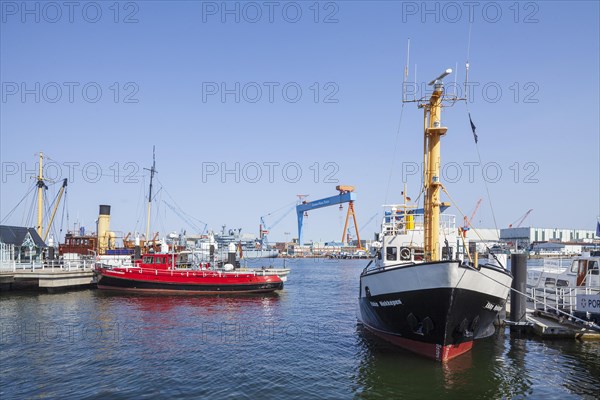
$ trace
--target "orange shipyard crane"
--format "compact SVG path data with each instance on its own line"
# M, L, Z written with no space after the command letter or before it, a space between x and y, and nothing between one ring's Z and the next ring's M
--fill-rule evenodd
M465 214L464 219L463 226L459 228L459 234L462 240L463 245L467 256L471 262L474 262L477 266L477 251L475 251L475 255L474 261L471 255L467 246L466 240L467 232L470 228L471 222L476 214L481 204L483 199L481 197L477 202L475 207L469 218Z
M514 226L516 224L515 228L519 228L524 221L529 215L533 210L534 209L529 209L524 215L520 217L514 222L509 225L509 228L513 228L513 224Z
M475 207L472 213L468 219L466 215L465 214L464 219L463 225L460 229L461 234L462 233L463 237L466 237L466 233L470 228L471 222L476 214L481 204L483 199L481 197L477 202Z

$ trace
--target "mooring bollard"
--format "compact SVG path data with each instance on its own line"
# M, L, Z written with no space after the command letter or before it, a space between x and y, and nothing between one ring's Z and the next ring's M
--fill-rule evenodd
M511 272L513 276L513 281L511 287L513 290L511 292L510 317L511 322L516 323L526 322L526 299L525 295L526 291L527 269L527 258L525 254L511 254ZM511 330L515 329L519 330L518 325L511 325Z

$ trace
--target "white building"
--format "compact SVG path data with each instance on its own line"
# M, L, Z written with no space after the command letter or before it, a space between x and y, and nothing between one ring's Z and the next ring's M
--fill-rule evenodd
M576 243L545 242L543 243L535 243L532 247L531 251L537 255L574 255L581 254L583 250L584 245Z
M482 228L472 228L467 231L467 235L466 235L469 245L469 251L472 252L476 251L479 253L485 253L491 248L499 244L500 242L500 231L496 229Z
M520 228L506 228L500 230L500 239L514 246L516 242L520 248L528 248L532 243L539 242L560 242L564 243L571 242L575 242L592 243L596 238L594 230L568 229L550 228L518 227Z

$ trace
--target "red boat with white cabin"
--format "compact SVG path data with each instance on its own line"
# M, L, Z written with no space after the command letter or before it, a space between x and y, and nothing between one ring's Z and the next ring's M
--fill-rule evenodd
M98 289L139 292L197 294L207 294L268 293L283 289L289 269L275 269L271 268L251 269L237 269L230 263L221 268L217 268L208 263L204 263L194 266L178 261L178 253L151 253L145 255L139 260L135 260L131 266L111 267L104 264L97 264L95 269Z

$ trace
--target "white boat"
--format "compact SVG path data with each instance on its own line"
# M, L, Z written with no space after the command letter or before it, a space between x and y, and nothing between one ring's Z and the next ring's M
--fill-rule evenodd
M575 257L566 265L558 259L545 259L543 265L539 267L528 267L527 285L528 290L548 288L550 289L563 288L571 288L579 286L596 287L600 287L600 277L599 272L600 256L592 256L588 253L581 256Z
M553 311L558 310L577 316L582 319L600 323L600 254L585 253L580 256L572 258L570 262L565 265L556 260L545 260L543 267L528 267L527 286L528 294L534 299L534 308ZM585 304L591 300L591 304Z

